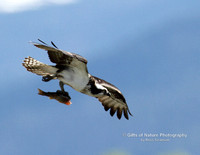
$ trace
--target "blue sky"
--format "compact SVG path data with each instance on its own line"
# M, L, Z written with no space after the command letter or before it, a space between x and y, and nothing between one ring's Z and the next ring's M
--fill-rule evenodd
M199 90L200 86L200 41L200 12L199 8L200 2L196 0L189 1L177 0L173 1L152 0L102 1L98 0L94 1L75 1L33 0L27 1L19 0L17 5L10 0L6 2L0 0L0 33L1 69L0 140L0 154L11 155L18 154L23 155L28 154L32 155L39 154L86 154L109 155L113 154L124 155L141 155L145 154L156 155L174 155L181 154L188 155L199 154L200 132L199 114L200 104ZM26 71L21 64L25 57L31 56L42 62L51 64L45 51L36 48L27 42L36 40L39 38L47 42L53 41L59 48L83 55L88 61L88 68L90 73L116 85L124 95L133 115L128 122L125 118L118 120L116 116L110 117L109 113L104 111L103 107L96 99L80 93L66 86L72 98L72 105L66 106L44 97L37 95L37 88L47 91L57 91L58 87L58 81L53 81L46 83L42 82L40 77ZM162 133L171 134L186 134L187 138L169 138L169 142L142 142L140 138L127 137L127 133L141 134L139 133L158 134Z

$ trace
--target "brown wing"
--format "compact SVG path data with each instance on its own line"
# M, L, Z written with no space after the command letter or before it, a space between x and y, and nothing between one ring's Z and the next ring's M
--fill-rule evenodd
M118 119L121 119L122 113L123 113L126 119L129 119L128 114L128 113L132 116L131 112L129 110L128 106L124 97L121 92L120 92L118 88L117 88L113 85L103 80L96 77L94 77L97 81L99 83L108 90L111 95L109 96L105 95L105 96L98 97L98 99L102 104L104 107L105 111L108 111L110 108L110 115L113 116L117 111L117 115Z
M72 53L58 49L53 42L51 42L54 47L49 46L45 43L43 41L39 40L39 41L43 43L42 44L38 43L33 43L33 45L39 48L46 50L48 53L50 61L57 64L58 65L64 65L76 67L81 69L85 69L87 72L87 60L81 56L77 54Z

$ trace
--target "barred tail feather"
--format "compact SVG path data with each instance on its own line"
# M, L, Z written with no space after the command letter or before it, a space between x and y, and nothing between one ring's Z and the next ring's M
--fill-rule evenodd
M25 58L24 63L21 64L28 70L26 71L29 71L38 75L46 76L47 75L52 75L56 74L56 71L59 70L55 67L47 65L39 61L38 61L31 57L27 57L29 58Z

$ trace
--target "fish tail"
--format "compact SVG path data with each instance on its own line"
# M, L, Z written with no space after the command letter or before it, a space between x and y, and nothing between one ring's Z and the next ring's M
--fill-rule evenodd
M45 95L45 92L38 88L38 94L41 95Z

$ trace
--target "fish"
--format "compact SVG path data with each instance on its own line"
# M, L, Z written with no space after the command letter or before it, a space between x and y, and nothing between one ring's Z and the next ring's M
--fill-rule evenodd
M71 98L68 93L68 92L63 91L59 90L58 90L55 92L45 92L38 88L38 94L40 95L49 97L49 99L54 99L61 103L68 105L71 105L72 104L70 100L71 100Z

